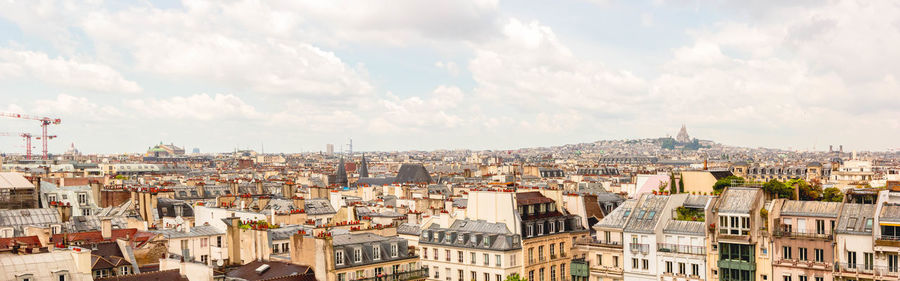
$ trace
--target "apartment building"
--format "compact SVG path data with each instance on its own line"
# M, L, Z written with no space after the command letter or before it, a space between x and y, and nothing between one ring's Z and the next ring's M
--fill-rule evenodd
M577 239L574 251L576 259L572 261L574 267L578 264L579 266L584 265L588 267L589 273L588 281L615 281L624 280L624 258L623 247L624 243L623 230L630 217L631 212L638 200L631 199L622 202L620 206L608 214L593 227L596 232L594 237Z
M715 234L710 235L711 257L715 260L715 264L710 263L710 279L716 279L724 281L767 281L771 276L771 268L768 247L769 241L767 232L763 231L763 223L760 217L760 211L764 205L763 193L759 188L743 187L728 187L722 194L716 204L710 227L715 229Z
M801 201L778 199L773 202L773 207L770 213L773 223L772 235L774 256L772 263L772 272L775 280L792 281L833 281L834 253L833 249L834 237L834 230L840 214L842 203L836 202Z
M518 215L521 219L520 228L523 237L524 269L524 277L531 281L563 281L569 278L569 255L577 237L588 237L589 231L581 225L581 219L577 216L564 213L565 210L557 208L556 201L543 195L538 191L516 193L516 202Z
M503 223L490 223L479 220L456 220L447 229L435 224L422 231L419 239L420 255L423 266L430 269L428 280L485 281L503 281L508 276L515 273L521 275L522 257L521 253L522 243L520 235L511 233Z
M873 271L877 278L892 278L897 281L900 265L900 233L900 193L884 190L879 193L878 203L876 209L876 214L874 223L876 227L873 228L874 242L874 252L867 255L863 253L863 269Z
M834 264L833 275L834 280L840 281L847 280L875 280L876 273L873 269L866 269L865 265L860 258L864 258L874 253L874 243L873 230L876 205L872 204L845 203L842 207L841 213L834 231L835 235L834 253L836 261Z
M657 245L658 265L662 272L662 280L706 280L706 270L707 266L706 245L707 230L705 220L708 216L715 201L715 197L698 195L689 195L681 206L674 208L675 214L665 225L662 231L662 239ZM674 199L682 195L674 195ZM665 212L674 211L670 209Z
M313 268L316 280L325 281L366 281L389 280L419 281L425 279L428 273L428 269L422 267L418 257L407 245L407 241L398 237L390 237L369 233L351 233L332 236L328 235L319 235L315 237L303 234L295 234L291 237L290 246L291 263L307 265Z

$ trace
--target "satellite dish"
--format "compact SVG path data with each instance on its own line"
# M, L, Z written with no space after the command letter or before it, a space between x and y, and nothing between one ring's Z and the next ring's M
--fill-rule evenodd
M218 259L217 261L216 259L216 265L221 267L222 266L224 265L224 261L222 259Z

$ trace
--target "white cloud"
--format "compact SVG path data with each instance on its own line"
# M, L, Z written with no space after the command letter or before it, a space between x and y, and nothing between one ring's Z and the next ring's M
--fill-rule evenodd
M440 61L439 61L435 63L436 68L442 69L446 71L452 76L458 76L460 71L458 66L455 62L451 61L446 62Z
M65 87L74 87L94 91L116 93L133 93L138 92L142 89L135 82L125 79L119 72L107 65L79 60L70 58L66 59L61 57L53 58L44 53L32 51L23 51L0 48L0 80L6 80L22 78L31 78Z
M85 97L79 97L66 94L58 94L55 99L38 99L33 102L32 112L59 118L66 120L70 117L78 119L84 119L92 121L105 121L109 118L123 116L123 113L115 107L111 106L99 105L89 100Z
M236 96L232 95L216 94L212 96L205 94L198 94L184 97L181 96L164 99L141 99L126 101L125 104L128 108L132 109L138 118L142 118L146 117L153 118L202 120L207 121L211 120L232 119L257 119L263 117L253 106L246 104L243 100Z

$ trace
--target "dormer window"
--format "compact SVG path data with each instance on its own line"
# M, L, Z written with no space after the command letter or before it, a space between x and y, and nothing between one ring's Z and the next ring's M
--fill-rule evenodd
M355 250L354 248L354 261L355 263L359 263L362 262L362 251L360 248L356 248Z
M549 225L549 233L551 233L551 234L555 232L555 228L556 224L553 222L552 221Z
M343 265L344 263L344 261L343 252L339 251L336 251L335 254L335 263L338 265Z
M381 255L380 246L378 245L373 245L373 258L374 260L378 260L381 259Z
M391 256L393 257L397 257L398 255L399 250L398 249L398 245L396 244L392 244L391 247Z
M490 245L490 238L489 236L485 236L483 240L485 242L483 243L485 247L489 247Z
M540 213L545 213L546 211L546 204L540 204Z

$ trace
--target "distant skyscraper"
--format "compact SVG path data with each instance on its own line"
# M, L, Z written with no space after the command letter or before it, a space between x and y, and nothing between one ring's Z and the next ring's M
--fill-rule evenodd
M328 155L332 155L334 152L334 145L332 144L327 144L326 147L326 151Z
M200 152L200 149L195 147L195 148L192 149L192 153L197 154L201 153Z
M676 137L676 141L683 143L686 143L691 141L689 136L686 130L686 125L685 127L684 123Z

